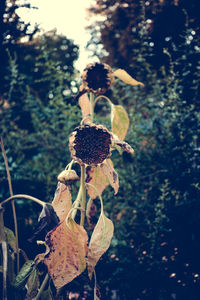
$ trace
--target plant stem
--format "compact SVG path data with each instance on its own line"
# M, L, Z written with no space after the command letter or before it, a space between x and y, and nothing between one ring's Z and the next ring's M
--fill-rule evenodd
M83 166L85 165L81 166L81 183L82 195L81 210L81 216L80 225L83 226L84 226L85 214L86 197L86 192L85 177L85 166Z
M15 205L14 201L11 202L13 215L14 222L15 234L16 240L16 244L17 262L17 272L19 272L19 249L18 234L18 230L17 219ZM0 142L0 143L4 160L5 165L6 169L8 182L9 188L10 196L13 196L13 192L11 178L8 163L6 154L4 146L2 136Z
M113 104L109 98L103 95L101 95L97 97L94 102L93 108L94 110L94 107L99 99L103 98L103 99L107 100L107 101L112 108L112 106Z
M7 300L7 274L8 260L8 256L7 243L4 241L2 241L1 244L2 248L3 260L3 300Z
M37 296L33 299L35 300L39 300L40 297L42 292L43 292L44 289L49 279L49 275L47 273L42 283L38 293Z
M42 206L44 206L46 203L34 197L28 195L22 194L16 194L18 195L14 195L6 199L0 203L0 206L2 206L11 201L12 200L21 198L23 199L27 199L35 202Z
M94 113L94 94L92 93L90 93L90 108L91 120L93 123Z
M77 212L77 209L80 204L81 199L82 195L82 186L80 185L79 191L76 199L73 204L73 207L74 209L72 213L72 219L76 219L75 218Z

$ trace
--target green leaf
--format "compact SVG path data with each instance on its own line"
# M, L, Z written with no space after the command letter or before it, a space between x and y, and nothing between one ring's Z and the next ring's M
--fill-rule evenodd
M143 83L136 80L128 74L125 70L121 69L118 69L114 72L114 76L118 77L121 80L125 83L131 85L135 86L140 85L144 86L144 84Z
M112 105L111 108L111 122L112 132L116 135L117 135L120 140L124 140L125 137L127 133L129 126L129 118L127 113L123 106L119 105Z
M30 260L28 260L22 267L17 275L13 284L15 288L20 289L22 289L25 285L28 279L28 278L33 271L35 267L35 265L34 261Z
M104 213L101 213L97 225L96 225L90 240L88 251L88 273L90 280L92 277L92 275L95 267L101 256L106 252L110 245L111 240L113 236L114 228L113 222L104 215Z

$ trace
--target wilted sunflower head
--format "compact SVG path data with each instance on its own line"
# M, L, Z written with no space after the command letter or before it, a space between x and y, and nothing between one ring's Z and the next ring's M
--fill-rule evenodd
M78 127L73 131L69 139L69 148L72 156L74 160L79 162L82 165L88 165L94 167L101 163L111 155L112 147L112 137L111 133L107 129L107 128L101 125L91 124L86 124Z
M87 65L83 72L81 76L82 80L83 87L84 89L97 95L99 94L103 94L109 89L112 84L114 80L114 77L113 72L109 65L101 63L92 63Z

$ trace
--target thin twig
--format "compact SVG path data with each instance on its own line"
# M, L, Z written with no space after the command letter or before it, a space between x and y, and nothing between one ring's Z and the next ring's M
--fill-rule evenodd
M17 262L17 272L19 272L19 250L18 233L17 219L15 205L14 201L11 202L13 215L14 222L15 234L16 240L16 244ZM13 196L13 192L11 178L8 163L6 154L4 146L2 136L0 142L0 143L3 156L6 169L8 182L9 188L10 196Z

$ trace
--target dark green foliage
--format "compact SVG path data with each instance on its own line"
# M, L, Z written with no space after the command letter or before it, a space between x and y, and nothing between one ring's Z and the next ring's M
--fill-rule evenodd
M199 285L200 265L199 261L200 241L199 227L200 223L199 185L200 171L199 140L200 129L199 104L199 78L200 62L198 40L199 21L196 17L199 5L199 1L177 1L180 5L170 5L171 1L149 1L149 6L142 1L100 1L96 1L100 5L92 11L103 13L107 19L97 27L93 26L92 43L99 44L97 32L101 28L101 39L108 54L106 61L114 67L122 67L131 73L136 79L144 82L145 87L128 87L116 80L110 98L114 103L123 105L128 112L130 119L130 127L126 140L135 150L135 155L113 152L112 158L120 179L120 188L117 195L113 197L113 190L107 188L104 197L104 205L115 225L115 233L109 253L104 255L103 262L97 266L97 277L103 299L111 299L112 290L116 291L120 300L167 300L171 299L186 300L198 300L200 296ZM73 72L73 61L77 56L77 47L69 40L52 32L20 47L22 55L10 53L10 61L7 67L9 78L6 92L8 96L4 101L0 109L0 123L14 187L14 191L26 192L48 201L52 199L56 187L57 175L71 159L68 150L68 136L80 122L81 116L78 108L70 97L76 84ZM0 176L1 194L5 198L8 194L5 169L1 158ZM32 216L32 221L37 219L36 213L32 214L30 206L18 202L19 209L28 222L28 215ZM102 109L99 118L108 125L106 118L108 110L100 100L95 110ZM62 45L67 46L71 55L67 61ZM101 58L106 53L97 47L97 53ZM45 300L51 293L47 289L42 296ZM151 19L154 23L148 23L146 19ZM67 86L68 93L63 93ZM66 73L65 64L69 67ZM30 237L26 232L25 237Z
M107 53L105 60L114 67L121 67L130 72L136 79L141 81L145 84L144 88L128 87L116 80L111 98L114 103L123 105L127 109L130 119L130 127L126 140L135 150L134 157L124 152L120 158L117 153L112 156L120 181L120 188L118 193L114 198L111 188L104 197L105 209L110 212L111 219L115 221L115 237L109 255L105 257L105 264L96 270L101 284L105 287L105 294L109 298L106 288L116 290L120 299L132 299L166 300L175 298L182 300L199 299L199 278L200 266L198 257L200 248L198 227L200 226L199 199L199 186L200 170L199 147L200 121L199 114L199 91L200 57L198 44L199 36L196 31L199 27L198 21L193 17L199 4L193 0L189 8L187 1L179 1L177 6L170 4L170 1L148 1L149 5L142 1L118 1L114 3L102 1L97 1L100 7L95 7L92 11L105 15L106 20L98 23L98 27L101 31L100 39ZM149 27L147 19L152 19L153 23ZM91 43L95 43L93 31ZM109 280L105 282L105 271ZM96 39L97 45L100 40Z

